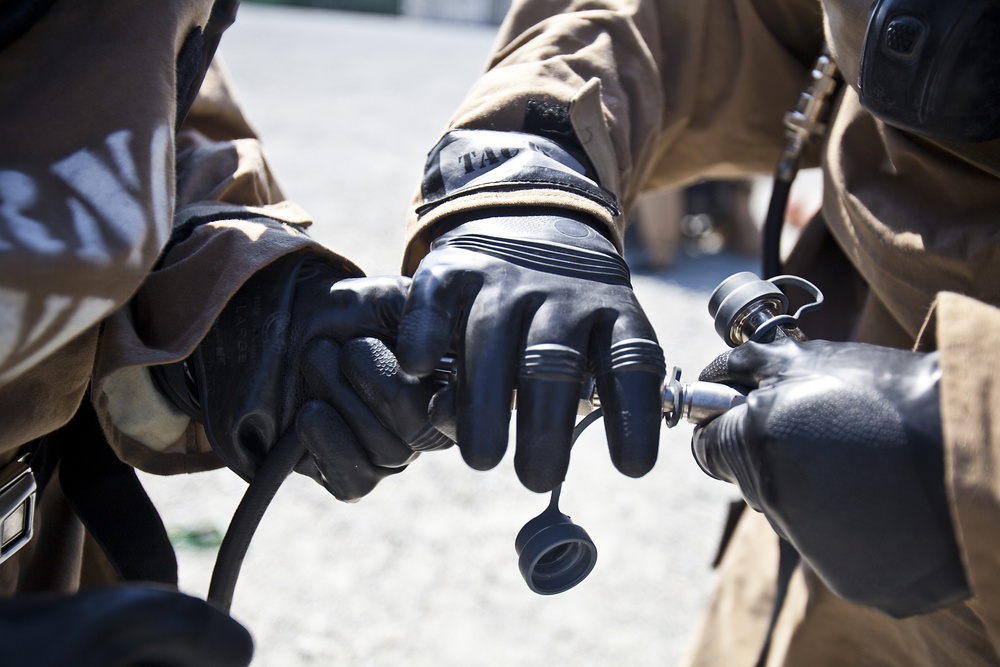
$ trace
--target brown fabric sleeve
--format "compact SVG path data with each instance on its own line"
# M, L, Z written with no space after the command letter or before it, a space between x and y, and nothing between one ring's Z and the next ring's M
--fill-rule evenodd
M173 115L177 97L174 85L176 49L192 26L204 24L212 3L168 2L147 6L109 1L98 9L70 2L55 2L23 36L4 49L0 64L0 282L0 308L5 325L0 330L0 386L12 382L90 328L130 298L156 260L170 229L170 200L173 187Z
M260 144L234 98L224 69L215 63L209 71L200 95L177 138L177 206L168 250L143 283L133 300L107 318L99 343L94 385L94 401L100 418L120 458L139 468L154 473L188 472L219 466L201 427L174 408L154 388L146 367L185 359L200 342L226 303L252 274L285 254L307 249L352 273L361 273L351 262L318 244L304 232L312 222L304 211L285 199L268 166Z
M969 603L983 623L994 647L1000 649L1000 570L997 566L998 540L996 531L1000 521L1000 420L996 419L1000 411L1000 310L967 297L951 293L943 293L938 296L934 313L937 344L941 354L942 377L941 405L946 452L946 474L955 525L967 575L974 597Z
M5 46L0 63L0 309L0 452L10 450L61 426L71 418L90 383L101 321L130 299L156 261L170 232L174 185L174 119L177 92L175 79L177 51L195 26L206 25L212 1L169 0L151 4L114 0L97 5L55 1L17 39Z
M700 177L723 177L772 170L783 144L782 114L793 107L809 73L798 57L803 36L797 34L794 49L783 44L773 31L783 25L809 25L817 54L823 40L816 2L777 2L787 15L808 17L805 22L762 20L750 0L662 1L606 0L581 4L567 0L543 2L515 1L499 33L487 70L473 87L448 124L448 128L522 131L529 100L568 107L575 133L600 178L601 185L617 197L627 213L641 189L685 183ZM418 196L409 217L404 271L411 272L425 251L441 213L417 215ZM555 203L551 192L523 190L505 194L509 202L484 202L470 196L451 207L477 208L485 205ZM610 227L610 238L620 242L627 215L612 219L608 215L596 217Z

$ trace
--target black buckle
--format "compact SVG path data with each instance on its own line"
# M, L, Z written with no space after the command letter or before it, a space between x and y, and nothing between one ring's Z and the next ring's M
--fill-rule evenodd
M11 463L0 471L0 563L2 563L28 543L33 535L33 522L37 493L37 485L33 470L20 458Z

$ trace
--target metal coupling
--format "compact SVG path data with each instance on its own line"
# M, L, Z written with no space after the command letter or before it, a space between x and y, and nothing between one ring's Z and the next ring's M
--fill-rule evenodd
M824 134L827 126L823 121L828 106L827 101L837 88L838 68L826 47L813 66L810 83L800 95L796 108L785 115L784 120L788 142L778 168L777 178L790 181L798 167L798 162L805 146L812 137Z
M697 425L704 424L731 409L746 402L746 396L737 390L727 385L710 382L697 381L690 383L681 383L681 370L674 366L663 388L663 412L666 425L671 428L677 425L682 419Z

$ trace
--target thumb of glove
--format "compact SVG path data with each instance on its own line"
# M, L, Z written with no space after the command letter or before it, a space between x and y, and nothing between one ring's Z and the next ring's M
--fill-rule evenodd
M703 427L696 428L692 438L692 452L698 464L706 474L717 479L736 484L740 489L748 505L757 511L761 511L761 493L760 462L748 446L745 433L748 410L747 405L740 405L726 412Z
M435 387L430 379L423 380L408 374L402 370L395 356L383 342L375 338L357 338L346 343L341 352L341 370L364 401L383 425L399 437L414 451L431 451L447 448L454 444L450 438L436 429L431 423L428 416L428 407L435 392Z

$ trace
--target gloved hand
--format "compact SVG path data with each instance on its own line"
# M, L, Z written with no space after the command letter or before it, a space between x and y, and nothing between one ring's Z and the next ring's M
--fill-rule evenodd
M253 652L253 641L248 631L227 614L204 601L169 589L138 586L115 586L93 589L67 596L36 594L0 599L0 643L5 667L109 667L139 667L146 664L167 667L244 667L250 664Z
M745 405L734 408L694 433L693 448L697 461L709 475L737 484L750 507L765 514L776 531L790 542L833 592L850 601L878 608L898 617L929 612L969 595L949 513L945 491L943 442L938 389L940 374L937 353L923 354L863 344L784 340L768 344L747 343L723 355L702 372L701 379L751 388Z
M176 379L166 391L202 423L214 450L228 466L250 481L277 440L292 427L309 452L294 469L318 481L340 500L356 500L370 492L381 479L401 471L421 451L446 447L452 443L428 423L427 407L436 387L430 382L403 375L386 345L371 339L342 347L349 340L366 335L391 342L409 283L405 278L345 279L343 271L308 253L298 253L279 259L250 278L222 311L206 337L188 360L187 392L177 389ZM352 381L364 387L366 399L360 397Z
M457 381L435 398L435 415L453 418L456 439L466 462L476 469L488 469L499 463L507 446L512 394L516 387L517 441L514 465L521 482L532 491L549 491L563 481L569 462L572 432L586 375L593 374L601 401L612 460L620 471L635 478L647 473L656 461L661 411L660 393L666 367L653 330L632 290L628 268L611 243L581 216L557 209L474 211L435 241L415 272L400 324L397 352L402 369L417 376L428 376L451 349L457 351Z

